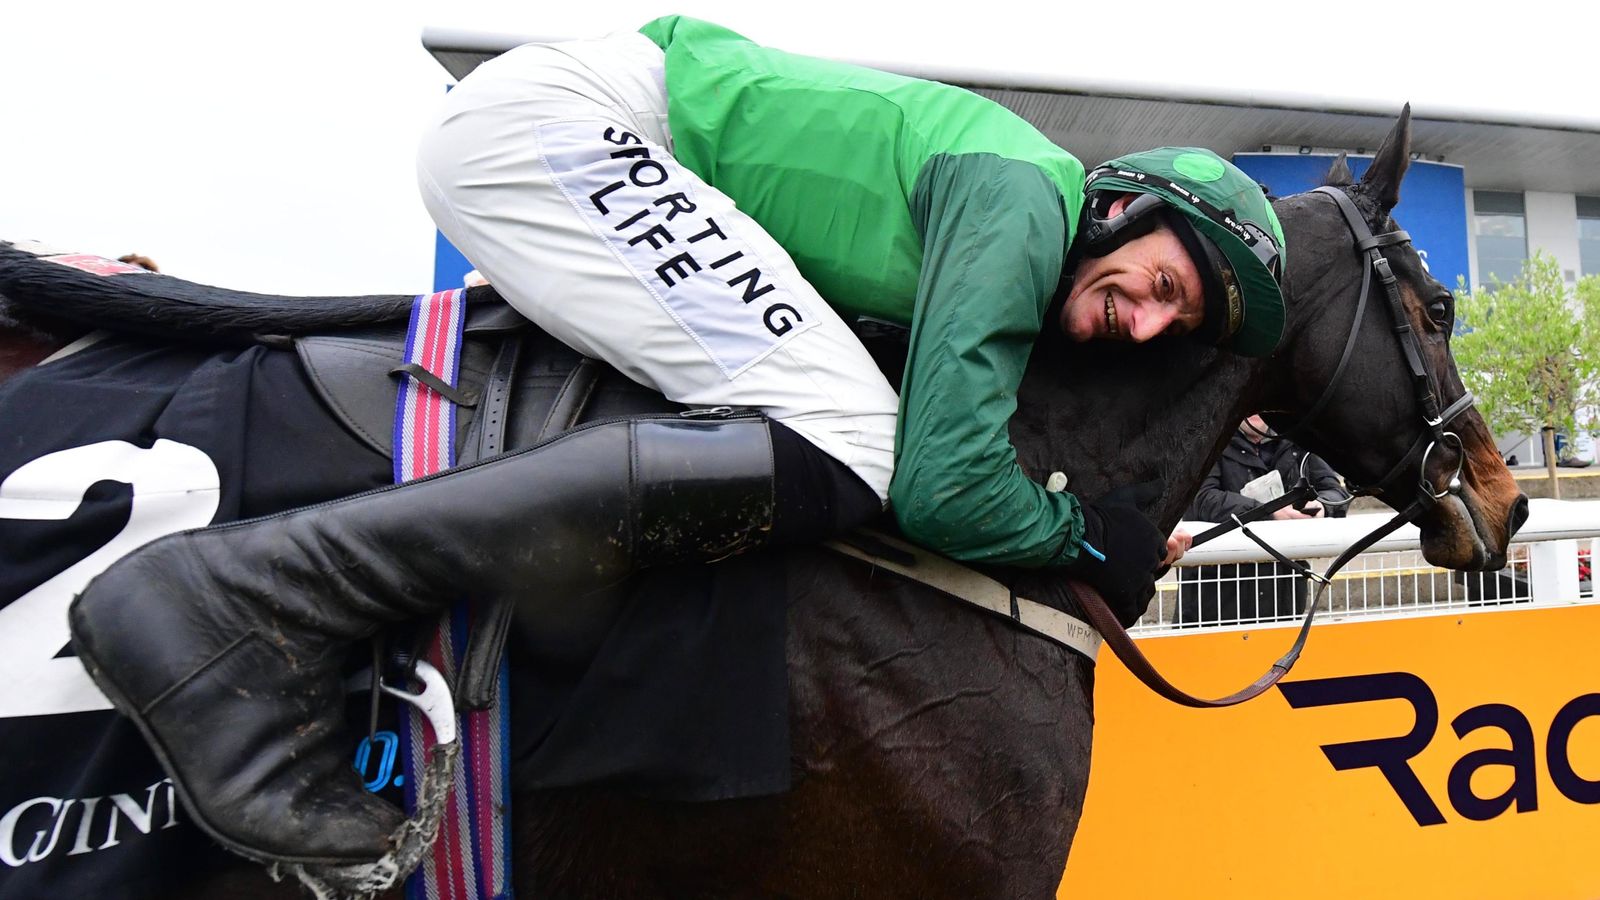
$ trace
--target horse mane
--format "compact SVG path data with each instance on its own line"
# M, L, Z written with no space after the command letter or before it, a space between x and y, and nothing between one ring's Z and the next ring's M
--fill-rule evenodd
M35 331L56 332L64 325L106 329L132 335L171 341L249 344L262 335L303 335L406 320L412 307L413 295L289 296L254 293L204 285L151 271L99 275L63 264L5 242L0 242L0 294L7 298L8 318ZM466 289L469 306L499 300L490 286Z
M22 339L40 344L63 345L78 337L85 331L85 327L21 306L0 293L0 333L8 332Z
M1104 342L1074 343L1056 328L1043 328L1018 395L1018 409L1011 422L1010 435L1023 470L1042 483L1055 471L1068 476L1067 489L1086 501L1126 484L1156 480L1165 488L1157 507L1145 510L1168 529L1177 523L1235 425L1259 400L1251 379L1262 361L1245 359L1183 337L1163 337L1138 345Z

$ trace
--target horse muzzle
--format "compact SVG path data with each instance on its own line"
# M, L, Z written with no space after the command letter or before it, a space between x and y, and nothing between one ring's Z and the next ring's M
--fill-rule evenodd
M1518 490L1513 497L1501 502L1493 502L1468 485L1459 491L1449 492L1435 499L1428 511L1418 521L1423 555L1432 564L1450 569L1468 571L1488 571L1504 568L1511 538L1526 521L1529 507L1527 497Z

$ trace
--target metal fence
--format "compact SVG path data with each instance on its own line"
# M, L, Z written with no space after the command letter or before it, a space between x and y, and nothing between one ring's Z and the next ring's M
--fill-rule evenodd
M1319 614L1334 619L1377 616L1401 616L1502 607L1595 602L1589 563L1600 550L1600 501L1533 500L1529 519L1515 538L1505 569L1484 573L1455 572L1430 565L1421 555L1417 528L1407 525L1350 562L1321 596ZM1240 627L1297 621L1317 587L1277 562L1243 535L1232 533L1192 551L1158 584L1158 594L1134 634L1167 633L1183 629ZM1268 521L1250 526L1288 557L1307 561L1320 574L1338 553L1387 519L1385 515L1373 514L1326 520ZM1195 534L1210 526L1205 523L1185 523L1184 528Z

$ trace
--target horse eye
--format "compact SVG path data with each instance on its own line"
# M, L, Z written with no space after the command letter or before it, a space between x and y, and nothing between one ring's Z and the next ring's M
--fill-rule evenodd
M1449 295L1436 297L1428 306L1428 314L1430 319L1442 329L1449 329L1453 324L1449 303Z

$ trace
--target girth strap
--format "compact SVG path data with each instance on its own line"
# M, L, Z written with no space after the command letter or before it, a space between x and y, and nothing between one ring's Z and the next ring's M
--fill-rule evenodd
M500 700L489 709L469 709L461 714L461 746L463 766L457 771L444 808L444 828L405 885L408 898L419 900L446 895L464 900L487 900L508 895L510 880L509 700L505 691L478 688ZM405 375L395 404L394 468L397 483L425 477L455 465L455 405L425 382ZM417 297L405 348L405 361L424 368L452 388L457 388L465 317L464 290ZM462 599L441 617L426 652L427 661L459 687L466 654L456 650L482 619L483 612ZM409 777L405 785L408 812L415 814L418 804L416 776L424 767L435 736L431 722L412 709L402 716L401 729ZM492 660L487 679L504 683L507 674L501 654L479 652ZM501 362L509 354L502 347Z
M505 434L511 410L512 390L521 357L525 331L513 331L502 336L493 362L485 377L480 396L474 398L481 406L459 454L458 464L466 464L498 455L505 451Z
M510 612L514 605L510 597L493 597L479 601L474 622L462 660L456 700L463 710L484 710L492 707L504 677L504 648L510 625ZM522 332L515 332L504 337L483 389L484 402L458 462L466 464L498 455L505 450L505 436L516 369L521 356Z
M504 666L504 652L516 604L513 597L499 596L479 602L478 615L462 664L458 701L464 709L476 710L489 708L495 702ZM570 429L578 423L600 377L601 369L595 360L584 356L568 376L537 437L540 442ZM497 414L486 408L479 415L485 426L478 443L484 458L503 451L503 426L508 410L503 407ZM521 341L509 337L501 352L504 370L502 407L509 406L509 391ZM502 392L500 374L502 364L498 362L485 390L486 406ZM491 436L487 435L492 426L499 430Z

